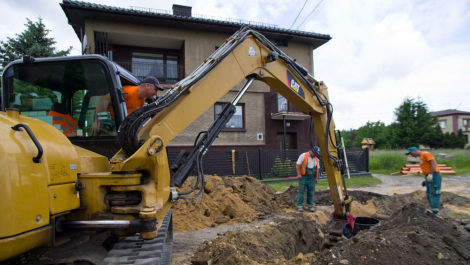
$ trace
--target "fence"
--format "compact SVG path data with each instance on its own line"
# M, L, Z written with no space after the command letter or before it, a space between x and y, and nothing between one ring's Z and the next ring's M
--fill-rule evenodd
M266 150L261 149L257 150L233 150L221 151L217 150L213 151L209 150L205 155L203 159L203 166L204 174L223 176L234 176L249 175L262 180L277 180L289 177L293 177L297 175L296 170L296 162L301 153L306 152L306 150ZM351 175L370 175L369 168L369 149L351 149L346 152L348 160L349 170ZM168 154L169 163L172 164L179 152L170 151ZM320 178L326 178L322 168ZM344 167L343 174L347 174Z

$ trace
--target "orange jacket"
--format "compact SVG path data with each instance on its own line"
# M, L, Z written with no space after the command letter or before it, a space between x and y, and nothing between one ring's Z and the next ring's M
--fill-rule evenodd
M304 159L301 165L300 164L300 169L301 175L305 175L306 173L306 169L308 162L308 160L309 152L306 152L304 156ZM316 166L315 174L315 178L318 179L318 175L319 161L317 157L315 157L316 164L315 168Z
M420 159L420 166L424 175L426 175L430 173L431 165L430 161L435 159L433 155L430 153L425 151L421 154ZM437 166L436 164L435 172L440 172L440 169L438 165ZM437 160L436 163L437 164Z
M129 115L137 109L143 106L145 102L145 98L139 98L137 93L138 87L139 86L133 86L127 85L122 87L122 88L124 95L127 111L127 115ZM107 109L110 113L113 120L115 119L114 116L114 111L112 105L113 104L109 104Z
M53 124L58 125L60 125L63 132L67 137L70 137L77 136L77 131L79 127L75 120L68 114L64 114L54 111L50 111L48 115L53 117Z

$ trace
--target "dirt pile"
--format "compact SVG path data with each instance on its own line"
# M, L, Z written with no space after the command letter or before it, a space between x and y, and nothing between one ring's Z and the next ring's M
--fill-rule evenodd
M381 225L365 231L350 239L345 238L330 249L323 250L323 240L330 228L326 221L331 210L332 200L329 191L318 191L314 196L318 211L314 213L299 213L287 210L283 207L295 209L297 189L291 188L283 194L269 194L281 211L276 212L273 223L241 231L229 232L203 244L192 258L193 264L331 264L405 264L409 263L422 264L470 264L470 234L446 216L450 206L462 209L470 207L470 199L450 193L443 193L441 201L444 206L439 217L426 212L428 205L423 191L414 192L410 194L389 196L369 192L353 191L349 193L354 199L355 216L370 216L377 213L389 217L381 221Z
M268 186L251 177L229 177L223 178L216 176L206 176L205 188L201 198L193 200L178 200L173 207L173 218L175 231L180 232L184 232L197 230L221 224L250 223L260 218L279 209L278 201L274 190ZM196 179L188 179L185 184L182 190L187 190L194 185Z
M444 264L470 264L470 234L460 229L451 221L437 217L415 203L409 203L394 214L391 219L381 225L366 231L362 231L351 239L340 242L331 249L323 251L317 259L320 263L329 264Z
M323 238L323 233L319 224L314 221L316 215L312 213L305 214L297 213L290 214L292 215L280 217L267 225L255 227L248 230L227 233L223 236L204 243L204 244L194 256L191 262L195 265L202 264L245 264L274 263L291 259L297 260L299 253L309 253L318 252ZM309 260L314 261L316 256L310 255Z
M349 191L348 194L353 197L352 210L353 215L358 216L365 216L369 217L375 214L381 216L388 216L401 209L406 204L413 202L424 208L429 208L425 191L416 191L406 194L396 194L392 196L384 195L371 192L359 191ZM462 215L466 218L470 217L470 199L453 193L443 192L441 196L441 207L440 216L443 217L455 218L457 216ZM279 196L278 200L282 202L286 207L294 208L296 203L297 187L291 187ZM330 206L333 204L331 194L329 190L315 191L315 205Z

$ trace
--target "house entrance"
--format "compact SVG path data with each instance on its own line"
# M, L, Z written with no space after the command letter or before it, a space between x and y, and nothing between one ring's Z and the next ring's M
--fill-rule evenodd
M285 149L288 150L293 149L297 149L297 140L296 133L286 133L286 140ZM278 132L277 135L277 141L279 150L283 150L284 148L284 134Z

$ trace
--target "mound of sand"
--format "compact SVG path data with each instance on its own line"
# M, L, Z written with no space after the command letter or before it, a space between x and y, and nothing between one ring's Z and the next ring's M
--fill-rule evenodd
M184 232L197 230L220 224L249 223L275 211L279 209L278 203L273 189L251 177L227 177L223 178L216 176L206 176L205 188L201 198L193 200L178 200L173 207L173 219L175 232ZM182 190L187 190L195 183L195 179L188 179L184 185Z
M366 231L361 231L353 238L339 243L329 250L324 250L319 258L325 264L439 264L470 264L470 234L459 228L451 221L437 217L414 202L406 205L394 214L391 219L378 226Z
M349 195L353 196L356 216L370 216L376 214L390 217L381 221L381 225L360 232L351 239L344 239L329 249L323 250L323 242L330 229L325 220L332 203L329 190L315 192L315 202L319 211L315 213L299 213L285 209L295 209L297 189L292 187L282 194L275 194L274 191L253 179L247 177L239 178L222 178L214 177L210 180L219 188L205 194L201 202L184 204L190 209L187 218L194 218L193 213L198 212L197 217L206 210L215 209L216 216L225 216L223 209L229 205L245 213L244 217L236 215L227 222L248 221L258 218L255 213L270 214L275 221L268 224L241 231L229 232L205 243L196 253L192 260L193 264L372 264L470 264L470 234L446 216L447 208L443 208L439 217L427 212L428 205L423 190L407 194L390 196L360 191L350 191ZM443 193L441 201L443 205L448 205L460 209L469 208L470 199L450 193ZM215 219L207 218L206 227L213 223ZM207 205L203 205L205 197L210 200ZM246 200L247 195L253 199ZM321 209L327 209L322 214Z

